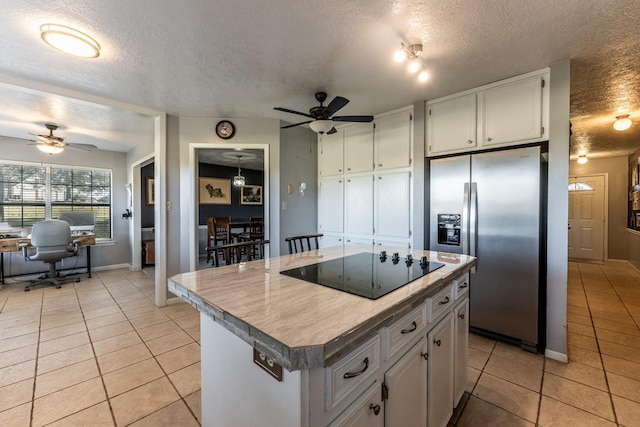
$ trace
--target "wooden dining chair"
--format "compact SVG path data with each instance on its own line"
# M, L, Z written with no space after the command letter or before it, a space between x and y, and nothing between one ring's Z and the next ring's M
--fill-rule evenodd
M230 222L231 220L230 216L225 216L221 217L208 217L207 220L208 237L207 242L207 247L222 245L232 243L230 239ZM208 263L211 259L211 252L207 250L207 257L206 262Z
M318 238L324 235L320 233L321 234L314 234L294 236L288 237L284 239L288 244L290 254L318 249L319 247ZM312 239L315 244L315 248L312 247ZM305 241L306 243L306 250L305 247Z
M263 259L265 254L265 245L269 244L269 240L250 240L242 242L226 244L209 247L206 248L208 256L213 256L213 267L220 267L220 262L219 260L220 254L225 261L225 265L235 264L245 261L251 261L257 259Z

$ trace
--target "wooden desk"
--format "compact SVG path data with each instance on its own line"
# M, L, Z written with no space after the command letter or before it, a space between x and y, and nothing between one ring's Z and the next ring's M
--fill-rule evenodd
M20 251L20 244L25 243L30 245L31 241L29 237L19 237L15 238L4 238L0 239L0 285L4 284L5 275L4 272L4 252L15 252ZM72 235L73 240L79 240L80 246L87 248L87 269L88 277L91 278L91 246L95 246L95 234L91 233L86 234Z

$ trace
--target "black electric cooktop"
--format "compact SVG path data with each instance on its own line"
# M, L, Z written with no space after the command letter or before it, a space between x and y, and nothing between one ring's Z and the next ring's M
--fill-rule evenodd
M384 250L380 254L370 253L360 253L340 258L283 271L280 273L298 279L328 287L370 299L375 300L443 266L445 264L427 260L425 256L420 259L413 259L410 254L401 259L398 253L388 256Z

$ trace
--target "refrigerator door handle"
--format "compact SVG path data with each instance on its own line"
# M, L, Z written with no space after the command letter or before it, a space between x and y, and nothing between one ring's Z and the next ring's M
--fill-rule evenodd
M470 255L476 257L477 253L478 210L477 201L477 183L473 182L471 184L470 194L469 233L469 237ZM475 273L477 269L477 260L476 262L476 266L471 269L471 273Z
M469 255L469 238L468 234L469 214L469 192L470 190L469 183L464 183L463 203L462 207L461 230L462 254Z

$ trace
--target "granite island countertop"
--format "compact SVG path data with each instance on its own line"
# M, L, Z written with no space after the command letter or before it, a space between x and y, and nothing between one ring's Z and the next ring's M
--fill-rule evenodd
M169 290L260 351L271 357L290 371L327 366L347 353L386 326L406 314L443 288L452 280L475 265L475 257L446 253L367 245L348 245L335 247L178 274L169 279ZM363 252L375 253L385 250L389 253L398 252L402 258L409 253L418 259L425 254L430 261L442 262L444 266L376 300L368 299L280 274L281 271Z

